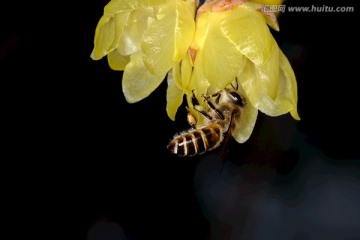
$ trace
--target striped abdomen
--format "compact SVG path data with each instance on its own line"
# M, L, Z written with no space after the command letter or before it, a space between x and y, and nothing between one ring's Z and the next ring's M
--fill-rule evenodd
M167 146L170 151L175 154L182 156L190 156L204 153L217 147L218 147L223 139L223 133L218 124L213 123L209 126L199 129L191 130L175 137Z

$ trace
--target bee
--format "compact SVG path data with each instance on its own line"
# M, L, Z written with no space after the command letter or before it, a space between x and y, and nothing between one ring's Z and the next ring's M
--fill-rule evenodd
M231 132L238 128L240 118L246 103L245 98L238 93L237 88L231 89L225 88L211 95L206 96L204 95L201 96L208 106L206 109L201 106L195 96L194 92L191 100L192 102L193 108L203 116L205 120L203 124L199 125L195 117L187 107L188 114L187 117L188 123L192 126L189 130L176 134L169 143L167 147L172 153L181 156L195 156L216 149L223 143L227 142L231 136Z

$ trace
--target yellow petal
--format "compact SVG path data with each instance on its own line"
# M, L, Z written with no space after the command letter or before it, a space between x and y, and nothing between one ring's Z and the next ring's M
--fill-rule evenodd
M181 79L182 72L181 68L182 62L175 62L173 67L171 72L170 70L169 73L171 73L171 77L172 79L179 89L184 90L184 88L182 82L182 77Z
M250 11L245 9L240 6L239 8L229 11L225 12L226 16L226 20L221 26L221 30L225 35L231 43L232 42L236 46L238 50L253 62L257 65L261 65L265 63L269 58L271 54L274 47L275 41L271 34L266 22L265 18L262 13L255 11Z
M122 85L123 92L127 101L130 103L134 103L143 99L150 95L160 84L164 79L166 74L158 75L154 75L150 73L144 64L142 59L141 52L137 52L130 56L131 60L126 66L125 70L123 74Z
M238 127L232 132L232 135L237 142L239 143L243 143L248 140L252 133L255 125L258 113L258 110L254 107L252 106L250 102L246 102L244 109L244 110L241 114L241 116L237 123L236 123ZM238 89L239 93L247 99L246 93L245 92L242 88L240 85Z
M118 50L119 49L115 49L115 50L111 52L107 55L108 63L111 69L116 70L123 71L128 63L130 62L130 58L131 57L122 55Z
M105 14L112 14L120 12L129 11L138 9L143 8L158 6L159 5L164 4L168 1L164 0L112 0L105 6L104 11Z
M195 23L191 12L191 4L195 7L195 2L189 3L182 1L176 1L172 0L165 4L160 6L157 15L157 20L152 22L149 27L145 32L142 40L141 48L143 52L143 56L144 62L150 71L155 74L163 74L169 71L169 69L174 65L174 60L179 61L186 53L192 39Z
M251 102L252 105L256 107L258 106L258 103L261 96L262 91L263 91L259 82L257 78L257 73L254 65L250 60L246 60L245 67L239 73L237 77L239 84L244 90L245 94L247 97L247 102Z
M118 51L123 55L130 55L134 53L139 51L141 46L141 41L143 37L144 32L153 21L155 16L153 8L141 8L143 9L138 9L134 11L128 12L129 16L126 20L126 24L119 40L117 46Z
M271 56L268 60L267 62L262 65L254 65L256 69L257 77L258 84L261 89L262 94L267 96L274 100L278 94L279 74L280 65L279 62L280 54L279 56L280 50L277 45L278 44L274 44L276 45L273 49Z
M277 66L273 65L273 68L279 69L278 76L278 81L273 80L267 79L265 74L259 70L258 66L254 66L250 61L248 61L245 68L238 76L239 81L252 105L269 116L278 116L290 112L295 119L299 119L296 111L297 97L297 87L294 73L289 63L283 54L279 49L279 61ZM273 90L271 92L269 86L272 85Z
M203 62L203 69L205 77L208 79L209 83L221 89L225 88L236 76L243 63L241 54L234 43L226 35L228 33L223 31L225 25L229 24L227 19L229 15L228 11L224 12L205 12L198 17L198 25L197 32L194 39L197 39L199 48L197 52L197 57L202 56ZM237 32L239 28L232 30ZM203 41L202 47L200 41Z
M91 58L95 60L101 59L104 56L110 52L116 47L119 40L121 34L124 28L128 15L128 13L121 13L113 16L109 15L103 15L99 21L96 28L95 32L94 43L94 48L91 54Z
M181 62L181 84L185 89L189 87L189 85L191 78L193 70L193 65L192 67L191 59L189 54L187 54L183 59Z
M188 90L192 75L192 66L189 54L180 62L176 62L173 67L169 72L167 78L168 83L167 96L167 112L169 117L174 121L177 110L182 104L183 98L184 93L191 95L191 90Z
M175 44L174 61L179 61L184 58L186 54L194 35L195 29L195 23L194 19L195 13L195 2L191 0L187 2L183 1L176 1L177 5L176 6L175 32Z
M170 70L167 76L167 81L168 85L166 99L167 97L167 101L166 110L168 115L170 119L174 121L177 110L182 103L183 99L184 91L179 88L176 83L175 83L173 70Z
M108 15L103 15L100 19L97 25L95 32L94 42L94 46L93 50L91 54L91 58L94 60L98 60L100 59L108 53L108 50L114 40L115 32L114 30L115 24L112 16Z
M191 103L192 91L196 89L196 92L200 92L196 95L199 97L203 94L206 94L207 88L209 85L205 79L204 75L202 73L202 68L199 67L200 71L196 71L193 75L193 68L191 62L190 56L186 55L184 59L180 62L176 62L173 67L173 69L169 71L167 79L168 83L167 96L167 112L169 117L174 121L177 110L181 105L183 100L184 93L186 93L188 101L190 107L192 107ZM194 111L193 114L196 115L199 113ZM199 64L201 57L196 64Z
M276 96L274 99L262 92L262 94L256 105L259 110L270 116L277 116L285 114L291 112L293 117L296 119L299 119L296 109L297 95L296 88L297 90L295 76L290 65L287 61L286 57L280 52L280 59L281 63L280 68L278 86L277 84L278 91Z
M280 66L279 63L279 48L275 47L271 56L267 62L261 66L255 65L251 61L247 60L245 66L242 71L239 71L238 75L238 79L250 101L251 101L254 106L260 109L262 105L272 101L276 99L278 93L279 73Z
M280 80L280 87L282 87L282 91L280 93L282 98L286 99L290 102L292 106L290 110L290 113L294 119L299 120L300 120L300 118L297 111L297 103L298 99L297 86L296 78L292 68L286 56L281 52L280 55L280 64L282 76L280 76L284 79Z

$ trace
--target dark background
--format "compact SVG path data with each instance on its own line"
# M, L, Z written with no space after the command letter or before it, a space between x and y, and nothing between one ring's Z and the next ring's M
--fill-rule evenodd
M198 165L204 158L179 158L169 155L166 148L167 143L174 133L186 129L185 112L181 109L175 123L166 116L166 81L147 98L138 103L128 104L125 100L121 88L121 72L111 71L105 58L97 62L90 59L95 28L108 1L65 1L40 4L31 2L3 4L0 17L0 82L1 144L4 198L7 203L2 206L9 214L8 223L15 223L12 233L16 236L29 226L38 235L45 231L44 223L56 228L51 233L85 240L91 228L100 222L117 225L129 239L206 239L211 236L210 229L214 227L203 213L194 184L194 176ZM279 45L289 59L297 76L299 92L299 113L302 120L296 124L296 132L304 137L304 145L309 144L342 167L351 165L356 170L360 164L352 159L359 159L359 91L357 86L358 76L359 36L356 21L359 17L359 10L355 2L345 1L287 1L287 6L354 6L356 11L349 13L282 13L279 19L281 31L273 34ZM257 140L254 136L250 141L242 145L231 144L230 159L238 153L243 156L252 152ZM291 174L295 166L279 166L277 162L274 166L264 165L278 174ZM256 137L261 131L261 127L272 119L261 115L255 129ZM280 123L294 123L290 116L281 116ZM259 160L254 171L262 171L264 164ZM248 164L237 162L233 165L239 167ZM99 239L122 239L103 237Z

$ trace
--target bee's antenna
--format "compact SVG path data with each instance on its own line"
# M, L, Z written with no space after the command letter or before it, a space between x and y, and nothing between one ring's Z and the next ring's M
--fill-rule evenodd
M234 86L231 82L230 84L233 88L233 89L237 91L238 89L238 85L239 87L237 76L235 79L236 86Z

